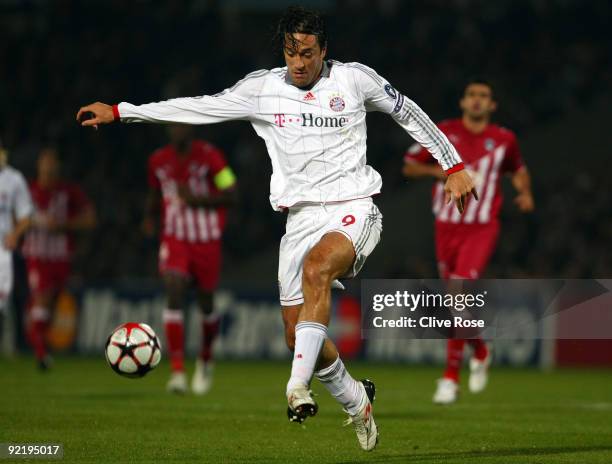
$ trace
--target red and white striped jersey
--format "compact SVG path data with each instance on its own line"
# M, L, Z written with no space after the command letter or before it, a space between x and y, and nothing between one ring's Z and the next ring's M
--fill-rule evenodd
M201 243L220 240L225 225L226 215L226 208L198 208L188 207L180 198L178 194L179 186L187 186L194 196L213 196L220 191L214 181L215 176L226 168L227 164L223 153L211 144L200 140L193 140L190 153L186 156L180 156L172 145L168 145L159 149L150 156L148 167L148 180L150 187L161 190L162 200L162 238L172 238L193 243Z
M90 201L78 185L62 181L51 188L42 188L37 181L31 181L30 186L30 191L33 201L35 210L33 227L27 232L23 246L23 253L26 258L31 259L66 262L71 260L74 247L74 241L72 235L66 232L54 232L35 226L50 220L56 223L61 224L79 215L90 206Z
M479 197L479 201L469 199L463 214L459 213L453 202L446 204L444 200L444 182L436 182L433 187L433 212L438 222L464 224L484 224L497 220L503 199L501 190L500 179L503 174L515 172L523 165L522 159L515 134L509 130L494 124L489 124L481 134L474 134L466 129L461 119L455 119L441 122L438 126L456 148L475 182ZM429 152L417 143L408 149L405 155L405 162L434 163L434 159Z

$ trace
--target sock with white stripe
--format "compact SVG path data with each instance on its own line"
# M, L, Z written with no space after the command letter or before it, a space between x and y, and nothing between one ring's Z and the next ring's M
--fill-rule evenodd
M291 376L287 385L287 392L295 388L302 387L308 388L311 380L314 373L314 369L324 342L327 337L327 326L314 322L304 321L297 324L295 328L295 347L292 365Z
M350 415L354 415L358 413L363 403L365 394L365 390L361 387L360 382L356 381L347 371L341 359L338 357L331 366L315 372L315 376L325 387L330 393L344 408Z

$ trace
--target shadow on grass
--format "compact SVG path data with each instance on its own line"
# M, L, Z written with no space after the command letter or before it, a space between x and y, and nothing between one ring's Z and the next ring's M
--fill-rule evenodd
M52 395L56 398L63 399L69 398L72 402L76 401L109 400L107 401L128 400L141 400L145 398L151 399L151 394L147 391L93 391L89 392L59 393Z
M577 446L555 447L533 447L511 448L466 451L454 453L450 452L444 453L409 453L401 455L384 455L377 456L376 451L368 455L367 462L443 462L447 460L473 462L479 458L495 458L530 457L579 453L590 452L612 452L612 445L599 445L595 446ZM348 464L356 461L338 461L337 464Z
M412 410L408 412L402 410L394 411L376 411L376 416L377 422L382 419L383 420L396 420L408 421L415 420L432 419L436 419L440 417L440 412L433 409L428 410L424 410L420 411Z

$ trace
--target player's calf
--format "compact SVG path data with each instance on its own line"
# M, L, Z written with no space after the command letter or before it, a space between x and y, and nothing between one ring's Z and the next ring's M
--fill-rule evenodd
M318 408L312 397L309 387L319 355L327 337L327 327L322 324L304 321L297 324L295 328L295 336L296 340L291 375L287 385L287 398L289 406L292 412L300 418L305 418L316 414Z

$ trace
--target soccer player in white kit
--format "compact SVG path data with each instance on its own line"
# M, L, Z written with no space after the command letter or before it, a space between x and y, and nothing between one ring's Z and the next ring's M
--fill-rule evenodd
M464 170L460 157L447 139L416 104L396 90L372 69L360 64L326 60L327 45L324 21L319 14L299 7L290 7L280 21L276 32L286 61L285 67L253 72L232 87L216 95L177 99L137 106L126 102L111 106L98 102L81 108L76 116L83 126L96 126L114 121L199 124L209 124L232 120L247 120L265 141L273 169L270 186L270 202L276 211L288 210L286 233L280 244L278 281L287 345L294 353L290 378L286 389L289 419L300 422L318 411L310 389L311 377L316 376L344 408L354 426L361 447L368 451L376 447L378 432L372 413L374 386L370 380L356 381L348 373L327 333L330 314L331 290L337 279L356 275L381 238L382 216L370 197L380 192L382 182L379 174L366 163L366 113L373 110L387 113L415 139L431 151L448 175L446 186L447 201L453 199L461 210L468 194L476 195L471 178Z
M30 225L33 206L27 183L21 173L7 164L7 153L0 141L0 341L4 330L3 323L13 284L12 253L18 246L22 237Z

